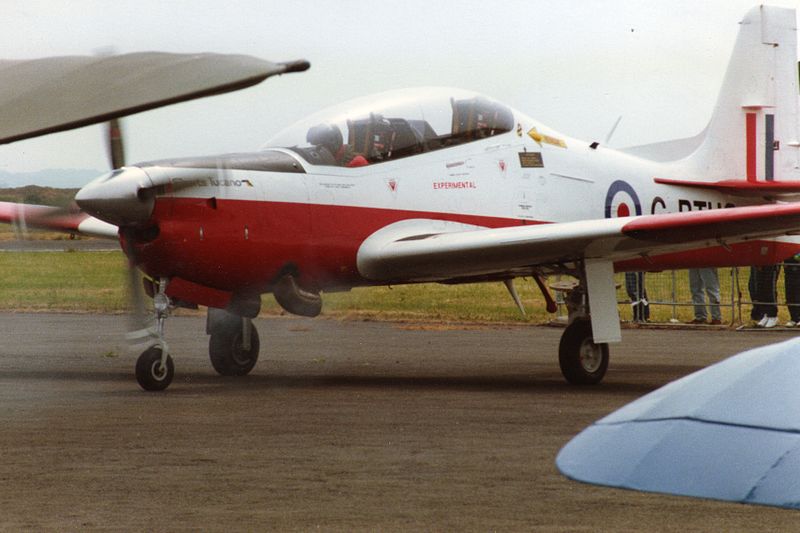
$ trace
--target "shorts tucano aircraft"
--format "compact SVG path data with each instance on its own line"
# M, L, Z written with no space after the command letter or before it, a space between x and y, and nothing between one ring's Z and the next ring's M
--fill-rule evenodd
M258 358L259 338L251 320L259 314L262 293L271 293L286 311L308 317L321 313L323 293L361 286L425 282L462 283L503 281L519 304L512 280L532 276L555 308L542 277L555 273L572 275L579 281L570 295L570 322L559 343L559 364L566 380L577 385L601 382L609 361L608 344L621 341L614 272L713 266L774 264L800 250L800 204L788 202L800 193L800 137L798 133L798 73L794 10L756 6L745 16L709 126L695 137L622 150L568 137L489 97L458 89L426 88L393 91L351 101L308 117L275 136L260 151L124 164L117 155L113 171L87 184L74 198L81 212L63 213L40 206L0 205L0 220L116 238L132 264L145 273L157 323L135 368L138 381L145 390L163 390L172 380L174 367L164 335L164 322L173 305L207 306L211 364L223 376L250 373ZM302 70L307 62L275 66L274 73ZM146 109L132 102L121 107L129 113ZM49 128L34 124L26 129L43 134ZM111 113L102 111L92 115L106 121ZM81 124L79 118L65 118L67 125ZM5 142L21 138L6 132Z

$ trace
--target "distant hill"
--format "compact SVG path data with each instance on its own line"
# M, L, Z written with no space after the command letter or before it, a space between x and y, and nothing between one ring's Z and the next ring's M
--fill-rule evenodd
M33 185L28 186L15 188L0 188L0 201L66 207L70 205L79 188L64 188L44 187Z
M104 173L105 172L92 169L48 169L34 172L11 172L0 170L0 188L12 188L30 185L36 185L44 187L63 188L80 188L88 182Z

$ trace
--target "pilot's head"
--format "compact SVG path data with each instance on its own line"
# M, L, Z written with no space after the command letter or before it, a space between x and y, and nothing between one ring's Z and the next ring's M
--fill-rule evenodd
M343 137L339 128L334 125L324 123L313 126L309 130L305 140L310 144L323 147L330 151L331 155L335 155L339 150L343 143Z

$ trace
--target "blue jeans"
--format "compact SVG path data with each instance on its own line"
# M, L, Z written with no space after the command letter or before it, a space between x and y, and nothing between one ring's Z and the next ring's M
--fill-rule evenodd
M695 319L705 321L707 317L704 294L704 291L707 294L709 307L711 311L711 316L713 320L721 320L720 299L719 281L717 269L714 268L689 269L689 282L694 310Z

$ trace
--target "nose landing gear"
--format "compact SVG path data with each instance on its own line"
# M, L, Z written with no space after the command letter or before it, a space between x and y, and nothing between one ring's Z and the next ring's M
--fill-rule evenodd
M164 336L164 329L165 321L168 316L171 305L170 299L166 294L167 278L160 278L158 285L158 290L153 299L155 318L155 327L146 328L129 334L130 339L145 337L145 343L149 344L148 348L137 359L135 370L137 381L144 390L151 391L161 391L166 389L170 384L174 376L174 364L169 353L169 348Z

